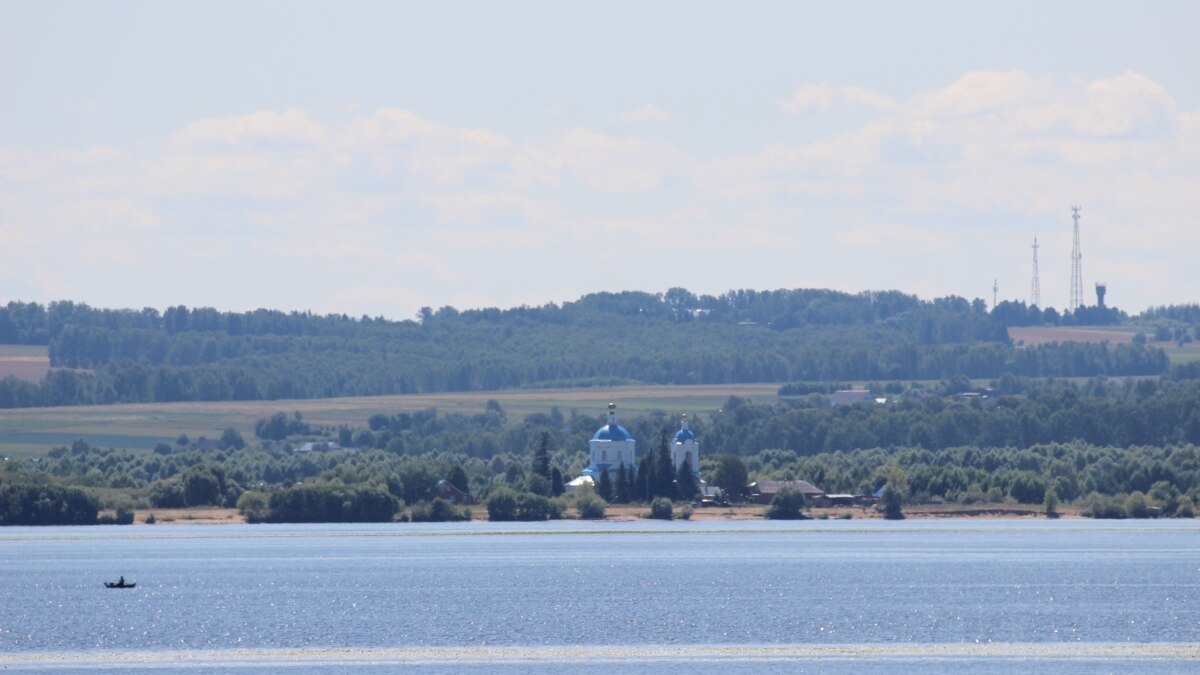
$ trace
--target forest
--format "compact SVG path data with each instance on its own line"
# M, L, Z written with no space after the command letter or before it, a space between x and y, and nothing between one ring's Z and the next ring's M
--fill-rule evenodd
M851 294L827 290L732 291L713 297L676 288L663 293L595 293L568 303L506 309L423 308L412 321L261 310L240 313L176 306L163 311L98 309L68 301L47 304L12 302L0 309L0 344L46 344L53 369L40 384L9 377L0 380L0 408L141 402L230 401L631 384L713 384L759 382L976 378L1158 375L1170 365L1163 350L1144 344L1055 343L1017 348L1008 337L1007 326L1029 321L1027 308L1002 304L990 313L982 301L948 297L928 301L895 291ZM1118 309L1082 308L1075 313L1039 312L1038 323L1125 318ZM1170 316L1191 316L1179 308Z

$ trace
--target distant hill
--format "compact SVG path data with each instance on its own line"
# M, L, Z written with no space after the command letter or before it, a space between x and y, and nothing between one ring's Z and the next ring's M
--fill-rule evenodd
M527 387L633 384L706 384L803 381L992 378L1008 373L1037 376L1144 375L1163 373L1168 364L1161 350L1141 345L1052 345L1014 349L1004 323L981 302L951 296L928 301L896 291L851 294L823 289L739 290L711 297L676 288L663 293L630 292L589 294L574 302L508 309L423 308L413 321L264 310L225 313L211 308L101 309L67 301L48 304L12 302L0 309L0 344L47 345L52 369L39 384L8 378L0 380L0 407L141 402L249 400L454 391L483 391Z

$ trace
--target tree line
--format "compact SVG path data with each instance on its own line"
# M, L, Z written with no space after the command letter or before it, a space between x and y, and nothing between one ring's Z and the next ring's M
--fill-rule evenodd
M53 370L40 384L10 378L0 379L0 408L141 402L252 400L502 389L519 387L635 384L711 384L767 381L982 378L1011 374L1055 377L1161 373L1167 366L1165 354L1154 347L1121 345L1012 347L1003 322L980 302L951 297L927 301L895 291L851 294L815 289L765 291L738 290L711 297L673 288L665 293L594 293L561 305L471 310L423 308L414 321L263 310L239 313L178 306L165 311L96 309L80 303L10 303L0 309L0 343L47 344Z

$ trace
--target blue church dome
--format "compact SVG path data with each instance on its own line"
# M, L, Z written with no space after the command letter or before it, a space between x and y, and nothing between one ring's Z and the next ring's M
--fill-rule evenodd
M675 442L682 443L689 441L696 443L696 436L687 428L684 428L677 432L674 438Z
M632 440L632 438L628 431L619 425L611 424L599 428L591 440L622 441Z

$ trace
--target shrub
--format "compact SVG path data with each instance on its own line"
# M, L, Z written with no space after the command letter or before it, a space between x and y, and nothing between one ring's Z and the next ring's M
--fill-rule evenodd
M1054 489L1047 489L1044 494L1043 503L1043 508L1045 516L1050 519L1058 518L1059 515L1057 511L1058 499Z
M518 521L541 521L550 520L552 513L552 506L550 500L546 497L530 493L518 494L516 517Z
M590 494L581 496L577 499L575 505L580 519L601 519L605 518L606 502L598 497Z
M154 514L150 512L147 516L144 521L145 524L150 525L156 524L157 520Z
M655 519L669 520L673 519L673 502L665 497L659 497L653 500L648 518Z
M1125 509L1117 499L1113 497L1093 493L1089 498L1089 503L1083 514L1096 519L1124 519L1126 515Z
M420 502L412 507L411 516L411 522L454 522L468 520L469 516L446 500L441 498L436 498L427 502Z
M498 522L508 522L517 520L517 495L509 488L501 487L494 491L487 501L486 505L489 521Z
M1149 517L1149 512L1144 493L1136 491L1127 496L1125 503L1125 512L1127 517L1140 519Z
M796 520L804 518L803 510L807 504L802 493L788 489L782 489L773 499L765 515L767 519L786 520Z
M681 509L677 517L682 520L689 520L693 514L694 510L690 503L686 503Z
M49 485L1 485L0 490L0 525L85 525L97 523L98 506L95 498L78 488Z
M252 491L247 491L238 498L236 506L240 514L244 516L249 523L257 523L265 520L270 516L269 499L268 495L262 492Z

